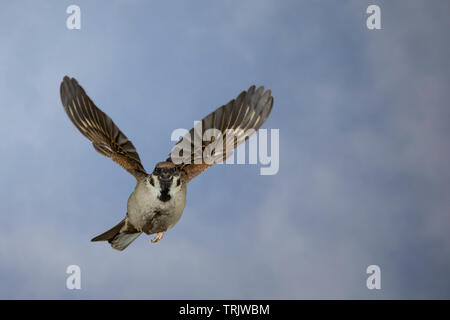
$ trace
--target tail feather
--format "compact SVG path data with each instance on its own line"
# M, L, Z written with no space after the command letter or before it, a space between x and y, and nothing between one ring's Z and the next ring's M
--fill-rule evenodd
M114 249L121 251L128 247L136 238L140 236L142 232L137 232L135 233L120 233L116 236L110 241L109 242Z
M121 251L128 247L142 232L137 231L134 229L127 228L128 226L125 219L124 219L115 226L109 230L94 238L90 241L108 241L114 249Z
M115 226L109 230L103 233L92 239L90 240L93 241L108 241L118 234L123 226L125 225L125 219L124 219Z

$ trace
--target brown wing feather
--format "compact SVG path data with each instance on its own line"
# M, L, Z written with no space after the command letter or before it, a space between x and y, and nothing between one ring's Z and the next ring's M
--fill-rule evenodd
M169 156L168 161L173 161L180 167L185 181L188 182L215 163L224 161L233 154L234 148L244 142L255 132L260 128L267 119L271 112L273 105L273 98L270 90L264 91L263 85L257 89L252 85L247 91L243 91L237 98L220 107L205 117L201 122L201 127L194 126L176 145ZM220 131L220 135L209 141L203 141L202 137L207 129L216 129ZM205 148L209 146L215 151L211 158L206 162L203 156ZM201 148L194 146L195 139L201 139ZM191 153L186 155L181 151L184 147L185 150L191 150ZM180 155L176 161L170 155ZM250 129L254 131L247 131Z
M96 151L105 156L110 158L121 166L138 179L140 177L146 174L145 170L141 163L139 156L133 144L120 130L114 123L111 118L98 108L87 95L84 90L78 83L76 79L65 76L60 87L61 100L64 108L69 118L81 133L91 141Z

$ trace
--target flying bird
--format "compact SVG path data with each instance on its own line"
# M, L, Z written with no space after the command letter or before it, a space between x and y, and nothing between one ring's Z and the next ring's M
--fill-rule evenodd
M253 86L242 92L234 99L207 115L201 122L201 126L192 128L174 147L166 160L156 164L152 173L147 173L133 144L118 127L107 114L98 108L75 79L65 76L60 87L60 92L62 104L68 116L77 129L92 142L94 149L104 156L109 157L136 178L136 185L127 202L127 212L124 219L111 229L90 240L93 241L108 241L113 248L121 251L143 233L148 235L155 234L152 243L161 240L165 232L173 227L180 219L185 206L187 185L192 179L214 164L225 160L239 144L245 141L266 121L272 110L273 100L270 90L264 90L263 86L257 88ZM216 134L208 140L203 138L205 132L210 129ZM205 150L209 150L209 158L204 156Z

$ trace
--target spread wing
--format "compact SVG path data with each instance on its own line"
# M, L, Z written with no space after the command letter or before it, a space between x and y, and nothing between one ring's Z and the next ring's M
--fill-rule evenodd
M188 182L205 170L214 164L222 162L232 155L236 147L247 140L250 136L260 128L267 119L271 112L273 104L273 98L269 89L265 91L263 85L257 89L252 85L247 91L243 91L237 98L220 107L208 115L200 122L195 125L174 147L167 161L171 161L179 167L184 177L185 182Z
M70 79L69 77L65 76L61 84L60 89L61 100L64 108L68 116L72 122L83 135L91 141L96 151L105 156L110 158L120 165L130 173L137 179L146 173L144 168L141 163L139 156L133 144L120 130L114 123L111 118L99 109L88 96L83 89L74 78Z

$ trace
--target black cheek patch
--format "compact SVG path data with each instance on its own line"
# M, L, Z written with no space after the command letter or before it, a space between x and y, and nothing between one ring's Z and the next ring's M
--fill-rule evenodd
M177 181L177 186L181 186L180 185L181 181L180 183L180 178L178 178Z
M153 186L155 186L154 183L153 177L151 177L149 182L151 182L149 183Z

